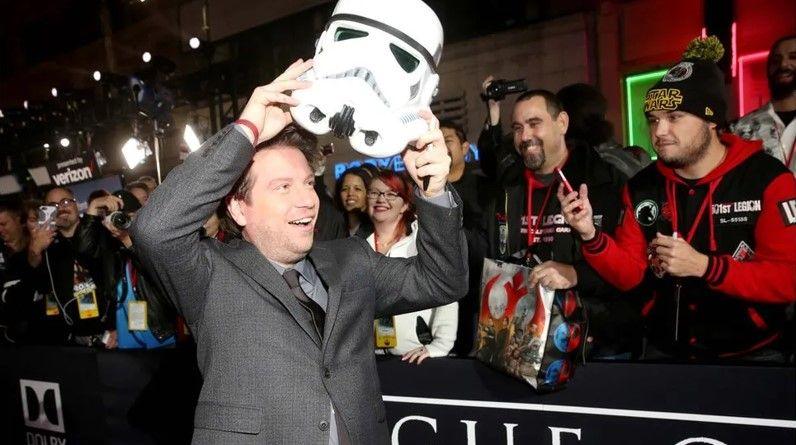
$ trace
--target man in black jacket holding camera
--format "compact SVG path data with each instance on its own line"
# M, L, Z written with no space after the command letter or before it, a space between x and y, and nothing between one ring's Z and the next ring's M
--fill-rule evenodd
M38 302L49 342L116 348L115 299L112 282L107 278L114 273L107 268L113 268L113 249L108 245L112 240L103 227L100 215L101 207L112 211L122 207L120 198L110 195L93 200L84 216L80 218L76 201L72 192L68 188L57 187L50 190L45 197L46 205L55 207L56 212L53 216L53 225L45 224L33 231L28 252L28 264L34 268L35 286L42 298Z

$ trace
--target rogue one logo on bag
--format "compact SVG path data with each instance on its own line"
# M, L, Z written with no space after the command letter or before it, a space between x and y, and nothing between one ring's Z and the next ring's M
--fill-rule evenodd
M54 432L65 433L60 387L58 383L33 380L20 379L20 386L24 420L27 427L35 428Z

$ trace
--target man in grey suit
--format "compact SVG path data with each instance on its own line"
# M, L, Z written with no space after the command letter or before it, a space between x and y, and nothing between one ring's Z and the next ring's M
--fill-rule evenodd
M217 133L169 175L140 212L131 232L140 256L181 310L196 338L198 362L204 381L195 414L194 443L374 444L387 442L387 425L373 350L373 318L449 304L467 292L467 258L458 197L445 188L450 162L437 120L428 112L425 117L431 129L403 156L408 172L418 185L427 176L428 188L418 187L418 255L413 258L387 258L376 253L359 237L312 244L319 201L313 187L311 144L293 126L287 107L298 104L287 92L310 85L295 79L312 65L299 60L269 85L256 88L239 120ZM244 237L225 244L212 239L200 239L199 228L225 196L229 213Z

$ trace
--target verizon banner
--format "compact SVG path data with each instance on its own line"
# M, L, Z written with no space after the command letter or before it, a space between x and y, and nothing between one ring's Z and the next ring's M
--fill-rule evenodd
M93 179L94 175L93 165L90 158L86 158L79 156L67 160L48 162L47 168L52 184L59 186L65 186Z

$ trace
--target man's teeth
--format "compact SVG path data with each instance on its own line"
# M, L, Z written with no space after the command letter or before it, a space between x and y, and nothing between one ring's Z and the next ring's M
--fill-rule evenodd
M305 219L300 219L288 222L290 223L288 224L299 225L307 225L312 222L312 218L303 218Z

